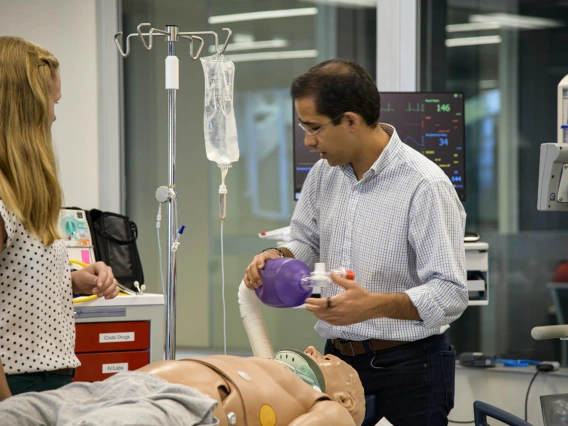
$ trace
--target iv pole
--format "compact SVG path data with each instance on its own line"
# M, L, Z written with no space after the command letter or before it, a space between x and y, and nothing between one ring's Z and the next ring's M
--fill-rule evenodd
M176 53L176 44L181 37L189 40L189 55L194 60L198 59L204 45L204 40L199 35L213 35L215 39L215 50L218 55L222 54L226 49L232 34L231 30L227 28L222 29L228 33L224 44L220 49L217 33L212 31L192 32L179 32L178 25L166 25L165 30L151 28L148 33L142 33L142 27L152 26L148 23L140 23L137 28L137 33L130 34L126 40L126 52L122 48L119 41L124 32L115 33L114 39L120 53L125 59L130 53L130 37L139 37L145 50L152 50L153 36L165 36L168 47L168 55L166 59L166 88L168 92L168 181L167 192L162 202L168 202L168 227L169 235L167 248L168 258L168 265L166 295L166 327L165 360L174 360L176 351L176 289L177 285L176 252L173 248L176 236L178 232L177 225L177 197L176 174L176 95L179 88L179 63ZM193 39L200 41L200 45L195 55L193 49ZM144 40L145 35L148 39L148 43Z

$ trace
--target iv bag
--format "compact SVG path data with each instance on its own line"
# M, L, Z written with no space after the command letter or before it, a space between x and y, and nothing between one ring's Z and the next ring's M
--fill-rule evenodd
M229 164L239 159L239 153L236 124L233 107L234 65L232 61L223 55L214 55L200 58L203 67L205 78L204 132L207 158L211 161L221 164Z

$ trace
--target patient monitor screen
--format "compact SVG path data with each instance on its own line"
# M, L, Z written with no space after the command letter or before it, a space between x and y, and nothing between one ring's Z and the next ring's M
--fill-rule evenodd
M465 154L464 99L462 93L450 92L439 93L421 92L381 92L381 105L380 122L390 124L394 126L400 138L404 143L420 152L438 165L446 174L454 185L460 200L465 201ZM295 200L299 199L303 183L310 169L320 158L319 153L310 150L304 146L304 131L296 124L300 121L294 108L294 188Z

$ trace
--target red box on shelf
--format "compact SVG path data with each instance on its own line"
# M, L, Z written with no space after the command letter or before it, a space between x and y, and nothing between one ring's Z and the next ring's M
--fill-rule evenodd
M85 323L76 324L76 333L75 354L85 353L113 351L136 350L144 350L150 348L150 321L134 321L132 322Z
M76 354L82 365L76 371L73 381L92 382L97 381L101 381L119 372L136 370L148 364L150 359L149 351L116 352L90 353Z

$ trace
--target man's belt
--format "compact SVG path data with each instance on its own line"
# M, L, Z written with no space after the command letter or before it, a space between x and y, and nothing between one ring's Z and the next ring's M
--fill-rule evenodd
M409 343L405 341L395 341L376 339L372 339L361 341L352 341L340 339L331 339L331 343L333 347L341 352L345 356L355 356L378 351Z

